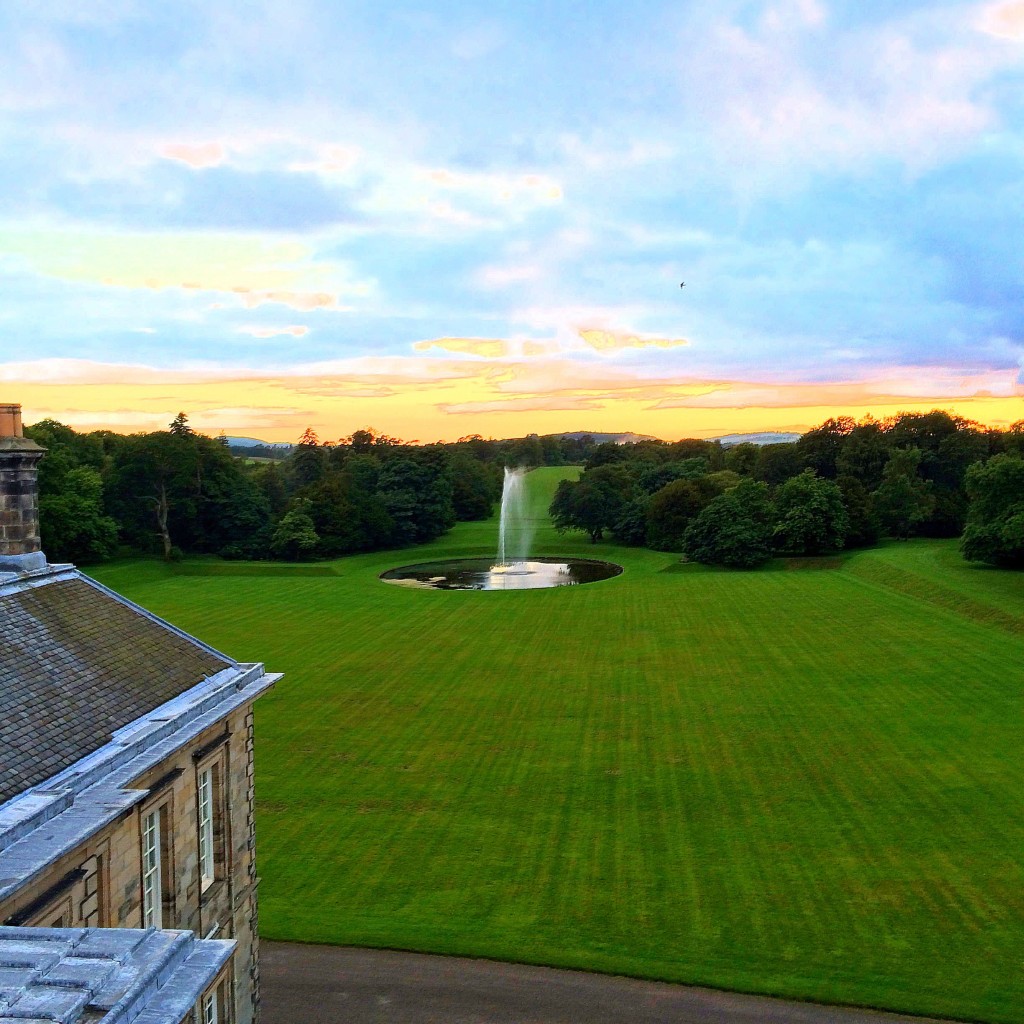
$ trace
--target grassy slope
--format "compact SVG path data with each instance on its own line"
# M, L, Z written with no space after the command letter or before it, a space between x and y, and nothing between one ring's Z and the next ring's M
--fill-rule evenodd
M1024 888L1021 749L1024 579L963 565L950 542L917 542L858 553L832 569L735 573L679 566L674 556L589 543L540 526L536 553L576 553L620 560L627 571L617 579L571 590L479 593L409 591L377 582L378 571L443 553L474 554L493 549L497 522L460 525L450 536L421 549L361 556L300 571L197 561L173 569L154 562L123 563L96 572L102 580L238 658L261 660L288 677L257 709L262 932L269 937L414 948L583 967L802 997L996 1021L1018 1021L1024 1001ZM532 473L538 516L563 470Z

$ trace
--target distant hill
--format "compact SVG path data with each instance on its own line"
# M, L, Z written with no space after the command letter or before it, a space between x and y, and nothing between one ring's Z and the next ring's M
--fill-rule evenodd
M726 447L744 443L763 445L794 442L803 436L797 433L773 432L763 432L759 433L722 435L708 440L716 440Z
M605 443L626 444L649 440L659 440L651 435L636 434L631 432L617 433L580 431L564 432L548 436L553 436L578 440L585 437L589 437L596 443Z
M712 441L718 441L726 447L744 443L751 443L761 445L792 442L797 440L801 435L796 433L774 432L767 432L740 434L731 434L706 439ZM628 432L616 433L577 431L553 435L577 440L589 436L597 443L612 442L618 444L626 444L659 439L653 436Z
M229 447L234 448L253 448L260 447L283 450L288 450L295 446L291 443L287 442L266 442L255 438L228 436L225 439Z

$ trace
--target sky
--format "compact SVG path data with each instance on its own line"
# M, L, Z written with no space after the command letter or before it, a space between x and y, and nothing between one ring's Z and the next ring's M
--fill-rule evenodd
M1024 417L1024 1L734 0L357 3L328 0L175 0L5 0L0 7L0 399L23 404L26 423L50 416L79 429L160 430L181 410L202 431L293 441L309 426L332 441L366 425L410 441L568 431L635 431L669 439L763 430L802 431L832 415L877 416L939 407L1000 427Z

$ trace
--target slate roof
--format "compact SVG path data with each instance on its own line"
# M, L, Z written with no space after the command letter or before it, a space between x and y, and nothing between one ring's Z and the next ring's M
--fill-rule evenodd
M190 1017L192 1008L229 958L237 943L230 940L198 940L191 932L149 929L65 929L0 927L0 1024L29 1024L53 1020L66 1024L177 1024Z
M52 566L38 572L0 578L0 764L0 803L57 773L108 742L114 732L213 675L237 664L67 566Z

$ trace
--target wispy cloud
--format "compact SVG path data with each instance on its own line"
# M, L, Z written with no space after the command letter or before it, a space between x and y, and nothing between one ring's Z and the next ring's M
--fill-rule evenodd
M414 350L422 352L434 349L438 349L450 352L462 353L489 358L500 358L508 352L508 346L503 340L497 339L462 338L440 338L416 342L413 346Z
M224 162L226 155L224 146L218 142L208 142L204 143L165 143L159 147L160 156L183 163L193 168L204 168L217 166Z
M982 30L993 35L1017 42L1024 41L1024 3L1019 0L1009 0L1009 2L1001 2L988 5L982 9L979 25Z
M278 326L263 327L250 325L237 327L238 333L245 334L255 338L265 339L283 336L289 336L297 338L306 336L309 332L309 327L302 325Z
M680 338L674 339L657 337L641 336L601 329L582 329L579 333L581 338L593 349L604 352L621 350L627 348L674 348L689 345L688 340Z

